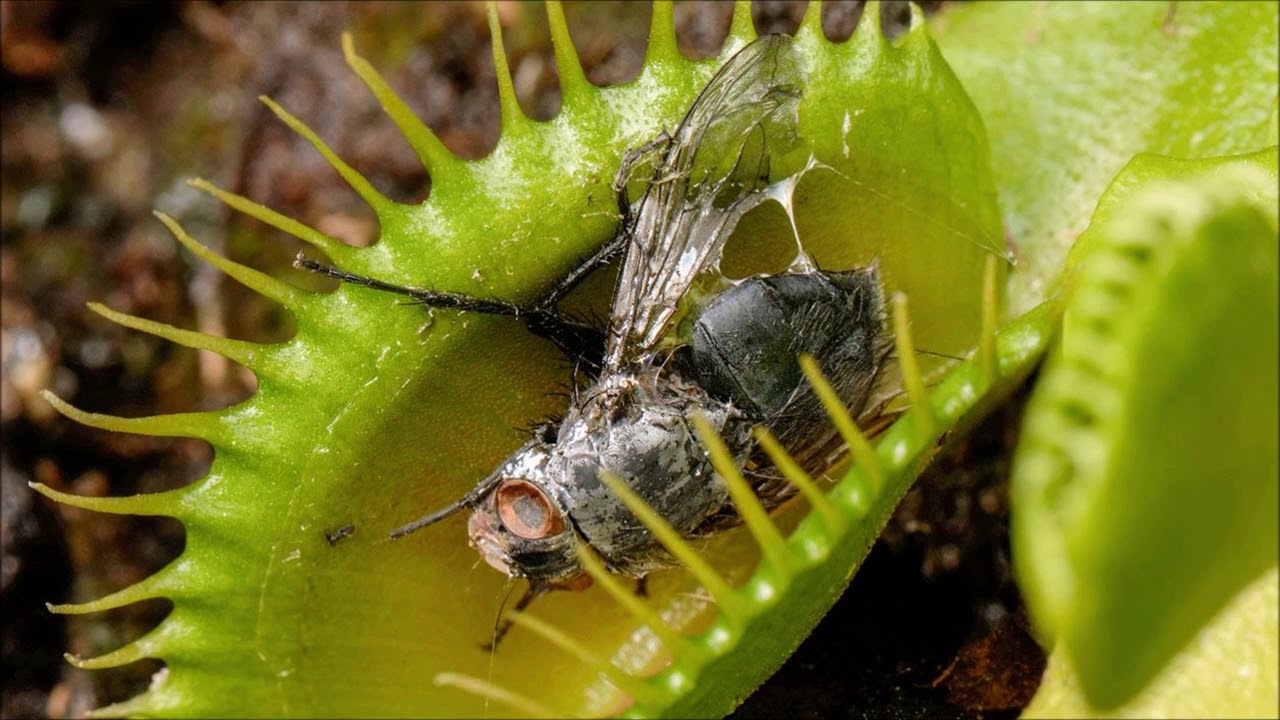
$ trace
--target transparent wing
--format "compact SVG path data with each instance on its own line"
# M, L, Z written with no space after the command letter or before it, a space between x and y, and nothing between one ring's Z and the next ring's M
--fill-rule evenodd
M677 303L689 290L697 276L719 257L725 242L743 214L764 200L769 180L769 157L795 146L800 74L789 37L769 34L746 46L724 65L696 99L669 142L638 205L636 219L614 297L605 357L606 372L651 353L665 334L676 313Z

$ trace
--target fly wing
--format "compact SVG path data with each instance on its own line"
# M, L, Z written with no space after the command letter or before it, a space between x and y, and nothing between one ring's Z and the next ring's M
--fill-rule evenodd
M717 72L687 112L667 146L638 205L637 216L614 296L605 359L606 372L650 354L666 333L676 313L677 304L694 283L695 278L719 258L725 242L744 213L764 201L769 183L769 157L795 146L800 75L789 36L771 35L758 39L738 52Z

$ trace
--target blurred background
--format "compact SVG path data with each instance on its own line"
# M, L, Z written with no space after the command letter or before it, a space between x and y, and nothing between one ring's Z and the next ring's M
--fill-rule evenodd
M50 503L28 489L29 480L77 494L101 496L156 492L184 485L207 471L212 451L200 441L112 434L77 425L56 414L38 394L45 387L86 410L130 416L222 408L253 393L254 376L221 358L119 328L85 309L88 301L184 328L256 341L282 341L292 333L288 314L183 252L150 214L158 208L179 218L191 234L225 256L301 285L322 288L324 283L289 266L301 243L237 214L184 184L199 176L357 245L369 244L377 228L371 213L307 143L286 130L255 98L267 93L301 118L384 193L406 203L424 198L431 183L410 148L341 58L340 32L352 31L356 46L456 154L483 157L498 139L498 104L484 4L468 2L257 3L190 1L171 4L0 0L0 303L0 404L3 552L0 600L4 620L2 718L71 717L140 692L160 662L90 672L73 669L61 654L97 655L145 633L169 612L168 602L156 601L86 616L51 616L44 603L90 600L136 582L169 562L183 550L182 528L173 520L100 515ZM1018 415L1016 402L930 473L908 499L841 603L787 667L738 711L738 716L882 716L890 706L899 717L1014 716L1037 683L1043 656L1027 635L1008 570L1004 482ZM566 2L565 11L588 78L599 85L626 82L639 73L649 21L648 3ZM498 2L516 89L526 113L541 120L556 115L560 100L542 4ZM731 3L677 2L675 12L681 49L692 58L715 55L727 31ZM754 2L753 15L758 32L794 32L806 2ZM823 30L835 40L847 39L862 11L862 2L828 1L823 8ZM892 36L909 16L905 3L890 3L883 25ZM999 676L1000 658L1016 660L1018 670Z

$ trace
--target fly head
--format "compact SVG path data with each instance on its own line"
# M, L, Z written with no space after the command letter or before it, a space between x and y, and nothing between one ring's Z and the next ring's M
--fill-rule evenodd
M474 508L468 523L469 543L490 566L509 576L527 578L536 588L583 589L592 583L579 564L575 551L576 537L566 510L551 491L547 468L551 453L548 446L535 439L518 451L501 466L491 490Z

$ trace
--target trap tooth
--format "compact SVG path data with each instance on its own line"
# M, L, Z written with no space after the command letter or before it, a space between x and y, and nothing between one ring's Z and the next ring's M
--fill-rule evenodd
M812 479L785 450L770 431L765 426L757 426L754 430L754 436L774 464L787 480L801 492L809 502L814 511L822 518L829 534L834 535L841 531L846 524L844 516L832 503Z
M356 53L351 33L344 32L341 39L344 57L348 65L373 93L383 109L396 125L417 155L424 166L432 175L433 183L448 177L464 162L448 149L438 137L406 104L369 62Z
M887 46L888 41L882 30L883 13L884 9L881 0L868 0L863 9L862 14L851 38L852 42L859 46L867 46L880 50Z
M695 413L691 418L696 432L702 444L707 450L713 467L724 482L737 511L749 531L760 547L766 561L781 578L792 577L794 568L786 542L751 487L736 466L728 449L720 436L701 413Z
M171 564L142 580L117 591L87 602L57 604L45 603L50 613L72 615L86 614L119 608L141 601L170 596L181 587L181 583L176 581L175 564Z
M649 627L674 657L701 656L705 654L703 648L673 628L650 606L634 593L625 588L614 575L608 572L603 563L595 553L586 544L577 544L574 549L581 564L591 578L640 622Z
M636 678L612 663L601 658L563 632L546 622L524 612L508 612L505 618L514 624L530 631L569 654L603 675L621 691L642 702L654 704L663 703L670 700L654 686Z
M855 462L871 483L873 492L878 492L885 482L886 474L874 448L854 420L834 389L822 373L817 362L811 355L804 354L799 357L800 367L808 380L842 438L849 447Z
M267 96L262 95L258 98L282 121L311 144L342 177L348 184L375 212L380 219L394 212L397 204L380 193L365 177L344 161L308 126Z
M174 218L160 211L152 212L167 227L177 240L198 257L210 263L245 286L293 311L298 311L303 307L305 300L303 292L292 286L263 273L228 259L214 252L191 237Z
M910 401L913 418L918 438L924 439L933 435L937 423L924 381L919 369L912 337L908 303L906 293L898 292L892 297L894 339L901 375Z
M520 106L516 95L509 65L506 55L501 25L499 21L496 2L489 0L487 7L488 22L492 46L493 59L497 81L501 113L501 131L504 136L509 132L516 131L527 124L528 119L524 114Z
M600 481L619 497L628 508L660 542L703 586L711 595L720 607L723 615L737 620L748 616L744 602L718 572L707 563L688 542L622 480L607 470L601 470Z
M571 37L560 0L546 0L545 5L562 97L562 107L582 102L585 96L592 94L594 88L586 77Z
M161 516L180 517L182 508L181 499L185 488L159 492L117 497L96 497L77 495L59 491L40 483L30 482L29 486L37 492L61 504L102 513L120 515ZM63 412L69 417L78 420L76 416Z
M112 651L90 658L81 658L70 653L65 653L64 657L69 664L81 669L99 669L117 667L147 658L157 657L157 649L164 645L173 631L174 625L167 621L149 633Z
M58 412L79 423L99 429L157 437L189 437L202 439L216 446L223 444L226 439L224 430L215 415L203 412L189 413L179 413L133 418L129 418L83 411L67 403L47 389L40 393Z
M187 184L212 196L232 208L277 229L289 234L315 247L325 253L334 262L340 265L347 263L354 259L357 249L291 218L252 201L245 197L222 189L203 179L198 178L189 180Z
M242 365L252 368L261 346L256 343L215 336L200 332L180 329L170 325L142 318L113 310L97 302L88 302L89 309L116 324L165 339L182 346L213 352Z
M821 0L810 0L795 36L799 38L806 36L811 36L820 40L825 38L821 23Z
M532 699L503 687L465 674L448 672L437 674L432 681L436 686L453 687L479 697L496 701L516 710L522 716L533 718L560 718L569 716Z
M722 54L727 56L742 46L748 44L757 37L751 14L751 0L735 0L734 8L729 31Z
M646 67L652 65L676 64L682 59L676 41L673 7L671 0L657 0L652 4L649 34L644 63Z
M927 33L924 32L925 24L925 19L923 9L915 2L909 2L910 20L907 35L912 36L918 36L922 39L927 38Z
M998 374L996 346L996 339L998 316L998 308L1000 303L999 288L997 282L998 269L996 256L988 255L985 261L982 282L981 317L979 348L979 363L981 382L984 389L990 387L995 383Z

